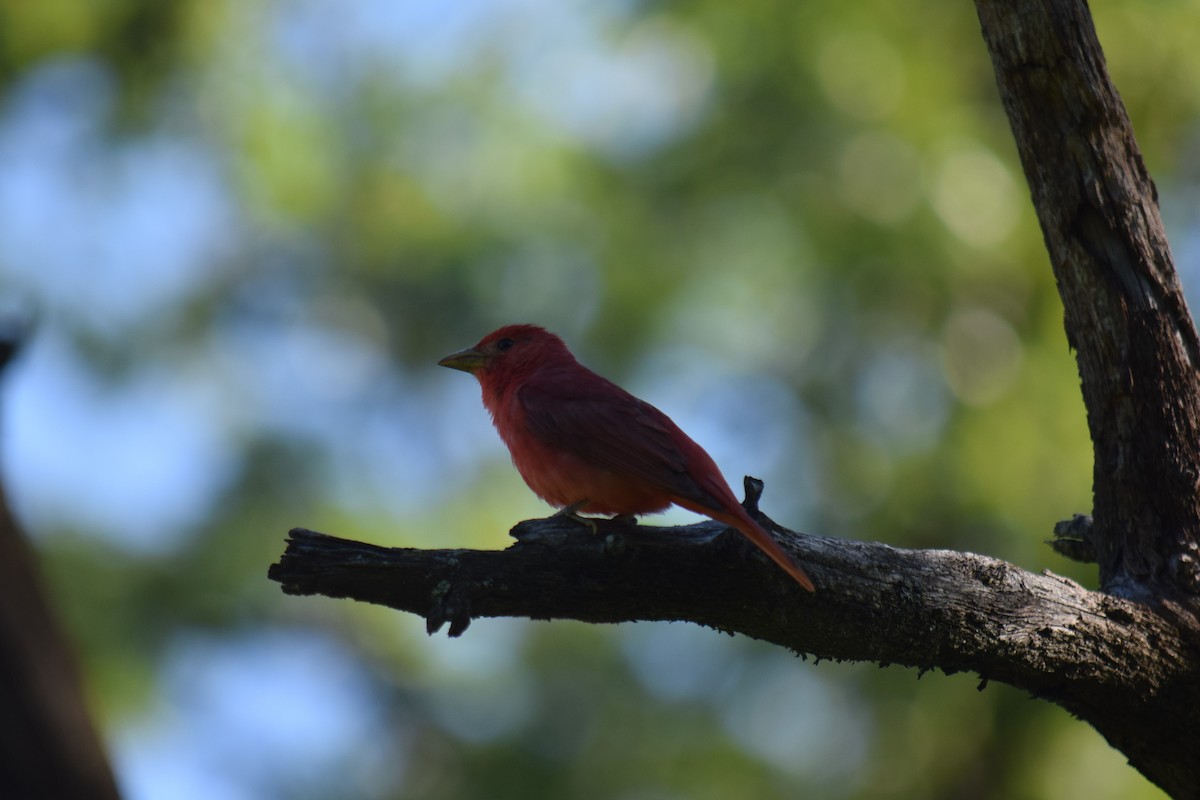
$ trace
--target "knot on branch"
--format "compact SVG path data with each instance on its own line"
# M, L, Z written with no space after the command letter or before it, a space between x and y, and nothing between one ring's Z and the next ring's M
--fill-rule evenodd
M1175 554L1171 561L1171 568L1172 576L1178 586L1192 594L1200 594L1200 545L1195 542L1181 542L1182 552Z
M1098 559L1095 529L1091 515L1075 514L1071 519L1056 523L1053 530L1054 538L1046 541L1056 553L1068 559L1082 563L1096 563Z
M462 635L468 628L472 620L472 602L469 584L443 579L435 585L430 595L430 604L426 615L426 631L429 636L436 633L449 622L448 636L454 638Z
M742 505L745 509L752 517L756 517L760 514L759 505L764 489L764 482L760 479L747 475L744 479L743 483L745 495Z

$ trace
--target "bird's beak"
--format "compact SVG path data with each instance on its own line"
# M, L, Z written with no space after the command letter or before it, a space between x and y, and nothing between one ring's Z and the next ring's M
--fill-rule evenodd
M437 365L456 369L471 373L475 372L485 364L485 355L475 348L467 348L453 353L441 359Z

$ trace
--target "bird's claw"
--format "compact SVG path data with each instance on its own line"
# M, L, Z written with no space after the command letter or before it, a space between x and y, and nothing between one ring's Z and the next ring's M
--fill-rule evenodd
M595 520L582 516L578 513L589 501L585 499L562 508L553 514L551 518L567 518L575 521L589 528L593 534L598 534L598 529Z

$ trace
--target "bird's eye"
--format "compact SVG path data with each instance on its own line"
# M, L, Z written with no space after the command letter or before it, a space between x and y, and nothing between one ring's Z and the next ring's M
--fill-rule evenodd
M508 338L503 338L497 342L497 349L502 352L510 349L515 343L512 339Z

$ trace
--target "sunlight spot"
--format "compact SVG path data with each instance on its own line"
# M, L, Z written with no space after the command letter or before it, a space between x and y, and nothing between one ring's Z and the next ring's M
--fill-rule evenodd
M948 229L965 243L975 247L984 248L999 243L1013 230L1018 216L1016 186L1007 168L991 153L980 148L956 150L944 158L937 170L932 187L931 202L936 212Z
M968 308L955 311L947 322L943 333L941 349L943 371L950 389L964 402L976 406L987 405L1000 397L1012 386L1018 375L1023 358L1023 349L1017 333L1007 321L990 310L979 308Z

